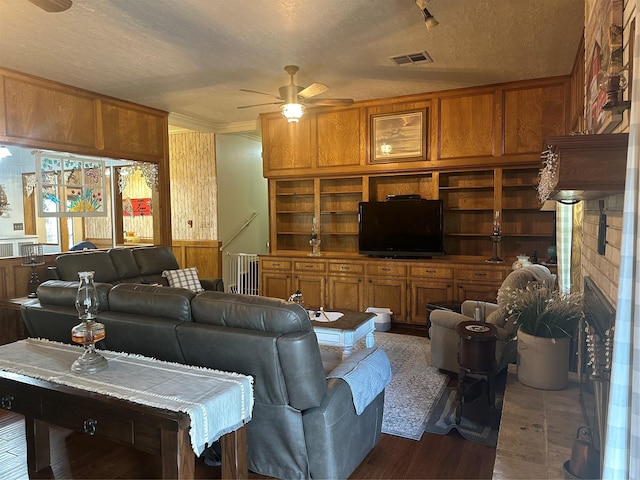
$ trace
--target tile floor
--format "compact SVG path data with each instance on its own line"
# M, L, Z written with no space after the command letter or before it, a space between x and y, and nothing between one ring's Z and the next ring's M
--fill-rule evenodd
M493 480L512 479L565 479L563 463L569 459L578 428L585 424L580 401L580 388L572 376L568 388L558 391L540 390L523 385L517 381L516 365L510 365L504 399L500 429L493 475Z

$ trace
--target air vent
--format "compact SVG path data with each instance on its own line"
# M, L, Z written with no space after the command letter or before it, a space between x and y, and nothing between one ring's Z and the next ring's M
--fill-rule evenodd
M412 64L421 63L432 63L433 60L426 51L421 52L395 56L390 58L395 64L400 65Z

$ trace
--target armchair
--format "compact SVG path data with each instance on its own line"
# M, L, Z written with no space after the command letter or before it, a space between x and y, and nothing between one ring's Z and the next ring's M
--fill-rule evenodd
M473 319L475 307L479 305L485 316L486 322L494 324L497 329L496 354L496 360L499 371L516 361L515 325L508 321L509 315L505 305L468 300L462 303L461 313L442 310L434 310L430 315L431 326L430 330L431 344L431 363L433 367L452 372L458 372L458 350L459 336L456 330L459 322ZM514 289L525 288L528 283L536 281L543 282L552 287L555 283L556 276L550 272L548 268L542 265L537 264L515 270L506 277L500 288L510 287Z

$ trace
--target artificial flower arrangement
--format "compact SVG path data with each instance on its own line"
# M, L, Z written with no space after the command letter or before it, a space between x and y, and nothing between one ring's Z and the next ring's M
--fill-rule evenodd
M514 322L516 332L519 328L524 333L538 337L553 338L573 337L579 322L583 317L583 295L579 293L566 293L550 287L541 282L531 282L524 288L516 289L505 287L498 290L498 303L506 306L510 321Z

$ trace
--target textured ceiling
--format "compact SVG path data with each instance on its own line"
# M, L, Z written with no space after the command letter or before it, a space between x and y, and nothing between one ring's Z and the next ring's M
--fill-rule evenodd
M584 25L584 0L427 0L427 7L441 24L428 32L414 0L74 0L70 11L48 14L26 0L0 0L0 66L39 76L157 108L219 128L257 120L259 113L278 110L276 105L238 110L237 106L270 101L269 97L239 91L240 87L276 94L279 87L289 82L283 68L287 63L301 66L295 83L304 86L317 81L331 88L321 96L360 100L559 75L570 73ZM434 60L431 64L395 66L388 57L426 50Z

